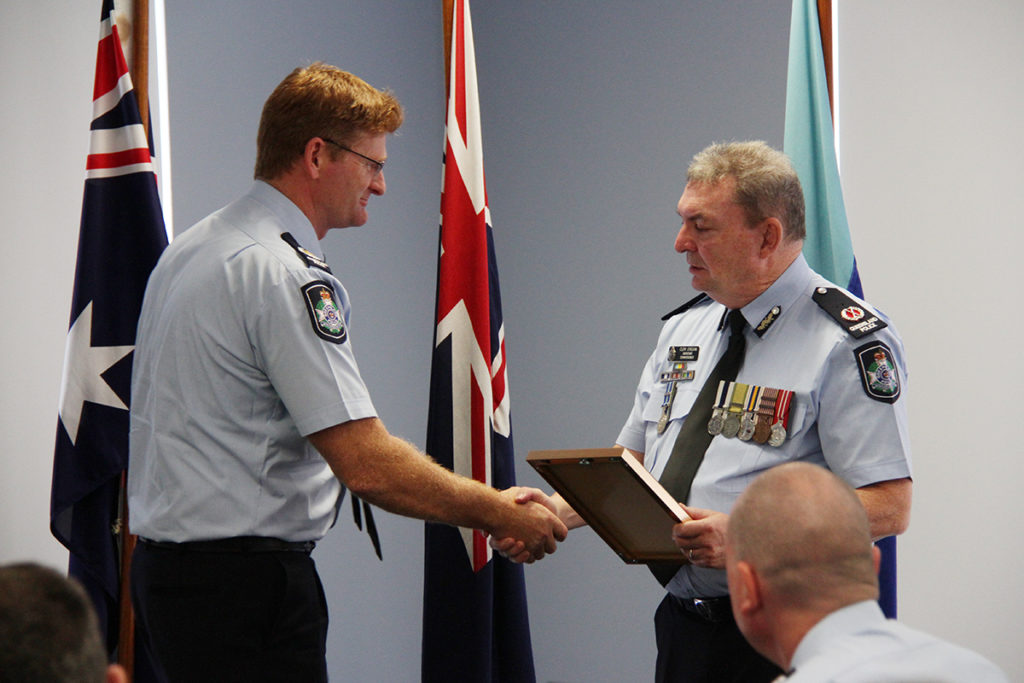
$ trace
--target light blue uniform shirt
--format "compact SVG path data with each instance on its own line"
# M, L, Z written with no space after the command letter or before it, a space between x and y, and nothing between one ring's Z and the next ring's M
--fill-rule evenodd
M349 336L349 297L339 280L321 268L312 266L280 236L286 231L316 257L323 257L313 226L297 206L270 185L257 181L247 195L203 220L175 239L164 253L149 280L140 317L133 368L128 489L131 532L153 540L177 542L254 535L301 541L320 539L333 524L342 487L323 458L309 443L305 436L343 422L377 415L359 372ZM316 288L316 303L321 303L320 291L334 292L327 310L335 317L317 328L317 312L302 288L317 281L329 289Z
M717 435L711 442L692 485L688 505L728 513L739 495L759 473L784 462L799 461L825 466L855 488L879 482L911 476L910 447L905 403L907 374L902 342L891 326L856 339L811 298L818 287L836 287L810 269L802 254L767 290L740 311L750 326L745 329L746 351L737 382L793 391L786 441L779 447ZM705 381L727 346L729 328L720 329L726 308L708 298L667 321L640 378L633 409L616 442L644 454L644 464L656 478L661 476L681 427ZM868 396L854 350L879 341L886 343L896 364L901 386L898 398L892 403ZM666 429L658 435L657 426L668 385L659 381L672 345L700 347L697 361L686 365L696 373L691 381L679 382ZM725 571L685 565L666 587L680 597L716 597L728 594ZM760 337L754 331L776 306L780 311Z
M1002 683L1009 680L1000 669L977 653L913 629L894 620L887 620L876 602L866 601L845 607L827 616L807 632L794 653L791 665L795 671L786 681L814 683L874 683L920 681L935 683Z

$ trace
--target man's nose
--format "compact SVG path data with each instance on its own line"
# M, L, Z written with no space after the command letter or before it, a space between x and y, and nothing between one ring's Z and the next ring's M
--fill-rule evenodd
M690 236L690 232L685 223L680 228L675 241L674 249L679 253L685 253L694 250L693 242Z
M373 194L382 195L386 192L386 183L383 170L377 173L370 185L369 188Z

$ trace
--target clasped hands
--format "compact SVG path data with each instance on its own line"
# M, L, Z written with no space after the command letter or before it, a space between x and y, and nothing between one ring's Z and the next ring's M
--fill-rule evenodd
M704 567L723 569L725 565L725 538L728 515L716 511L687 506L679 503L690 519L672 526L672 540L693 565ZM491 548L503 557L517 563L530 563L543 558L546 552L555 552L554 542L547 545L538 553L527 546L524 542L513 537L495 534L490 537ZM513 495L519 505L533 504L544 507L556 516L566 531L556 540L561 541L566 537L567 528L564 524L571 510L561 509L554 503L553 499L537 489L517 487L502 492Z
M490 545L493 550L503 557L517 563L531 563L542 558L547 554L555 552L558 542L564 541L568 533L568 529L551 497L539 489L524 487L512 487L501 492L513 502L516 522L524 531L518 532L509 532L504 529L495 529L490 536Z
M555 552L558 543L566 539L568 532L566 525L558 516L558 512L551 498L538 489L523 487L512 487L501 492L512 504L509 508L510 514L508 519L494 529L490 537L490 546L497 552L504 557L518 563L530 563L543 558L546 554Z

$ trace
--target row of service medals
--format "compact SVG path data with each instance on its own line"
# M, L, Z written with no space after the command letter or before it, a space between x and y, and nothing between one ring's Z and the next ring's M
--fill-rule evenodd
M789 414L793 391L722 380L719 384L711 417L707 427L709 434L750 441L775 447L781 446L786 440Z
M711 417L707 427L710 434L779 447L785 442L793 391L723 380L719 384ZM669 385L664 395L657 430L660 435L667 427L679 382L693 381L696 372L687 368L687 364L696 361L699 355L699 346L670 346L668 359L659 376L660 383Z

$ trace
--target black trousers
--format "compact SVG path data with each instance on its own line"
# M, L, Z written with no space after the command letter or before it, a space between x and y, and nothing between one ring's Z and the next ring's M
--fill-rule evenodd
M657 683L713 683L724 682L747 683L771 682L783 672L775 664L760 655L747 643L731 615L726 610L713 620L690 611L679 601L670 594L666 594L655 615L655 624L658 652L655 679Z
M131 573L132 600L144 644L156 668L168 683L214 681L327 681L326 662L327 607L323 589L310 553L298 551L253 552L202 552L158 547L140 541L134 550Z

